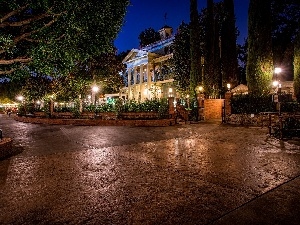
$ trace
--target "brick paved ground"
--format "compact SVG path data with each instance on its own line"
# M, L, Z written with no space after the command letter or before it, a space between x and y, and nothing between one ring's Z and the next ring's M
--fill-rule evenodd
M112 127L52 126L20 123L4 115L0 115L0 128L6 136L14 139L14 147L19 153L7 159L0 161L0 224L299 224L300 218L300 148L299 141L282 142L268 136L265 128L246 128L221 125L217 122L186 125L178 125L170 127Z

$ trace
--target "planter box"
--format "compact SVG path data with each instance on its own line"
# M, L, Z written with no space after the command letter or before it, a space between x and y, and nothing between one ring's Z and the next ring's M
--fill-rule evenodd
M108 120L116 120L117 118L117 116L115 112L100 112L102 113L97 113L96 116L97 119Z
M73 117L73 113L69 112L53 112L52 116L58 118L67 118L65 119L72 118Z
M159 114L156 112L127 112L125 113L121 113L120 117L122 118L120 119L157 119L159 118Z
M42 118L47 116L45 112L35 112L32 114L36 117L42 117Z
M81 118L86 119L94 119L95 117L95 113L93 112L85 112L81 113Z

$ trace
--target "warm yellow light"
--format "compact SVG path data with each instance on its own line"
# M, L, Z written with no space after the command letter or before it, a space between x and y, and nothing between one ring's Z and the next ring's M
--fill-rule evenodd
M189 98L189 97L188 93L186 97Z
M92 89L92 91L96 93L97 92L99 91L99 87L97 86L93 86Z
M277 81L273 81L272 85L273 83L273 86L277 87L279 84L279 82Z
M24 97L22 96L17 96L16 98L18 99L16 100L23 101Z
M169 93L172 93L173 91L173 89L171 88L169 88Z
M203 86L200 86L199 89L200 93L201 92L204 90Z
M144 95L147 95L148 93L148 89L146 87L144 90Z
M278 67L276 67L274 71L277 75L278 74L282 72L282 69Z
M228 90L230 90L231 86L230 82L229 84L228 82L227 85Z

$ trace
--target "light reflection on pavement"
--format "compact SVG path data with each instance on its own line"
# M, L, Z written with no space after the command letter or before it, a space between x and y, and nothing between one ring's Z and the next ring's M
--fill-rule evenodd
M8 159L0 161L0 224L146 224L207 224L284 183L300 175L300 146L289 142L282 142L267 136L267 130L260 128L249 128L224 126L217 123L203 123L170 127L96 127L50 126L16 122L0 114L0 126L4 132L4 136L12 137L16 147L20 148L22 152Z

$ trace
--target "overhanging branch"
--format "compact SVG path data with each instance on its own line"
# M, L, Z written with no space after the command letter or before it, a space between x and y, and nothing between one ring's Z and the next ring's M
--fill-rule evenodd
M52 15L50 15L46 13L46 14L37 15L37 16L24 20L16 22L4 22L0 23L0 28L11 26L12 27L19 27L30 24L31 23L35 21L37 21L48 17L50 16Z
M10 65L16 63L27 63L33 60L30 58L18 58L9 60L0 59L0 65Z
M7 75L11 74L17 70L18 69L10 69L12 70L8 70L0 71L0 75Z
M4 20L5 21L9 18L15 15L24 10L28 7L28 4L24 5L24 6L10 12L2 17L0 20L1 24Z

